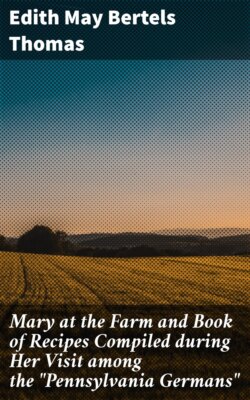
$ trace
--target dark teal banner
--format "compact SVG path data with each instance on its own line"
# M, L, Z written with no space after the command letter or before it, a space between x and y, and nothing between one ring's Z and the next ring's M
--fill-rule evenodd
M94 1L2 1L1 22L1 59L153 59L248 59L250 54L249 35L249 22L250 8L249 1L206 1L202 0L192 1L160 1L121 1L98 0Z

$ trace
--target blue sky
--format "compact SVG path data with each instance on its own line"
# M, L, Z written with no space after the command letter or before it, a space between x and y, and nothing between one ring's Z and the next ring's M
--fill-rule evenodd
M88 232L151 231L164 229L250 226L250 167L249 104L250 100L249 61L3 61L1 65L1 103L2 115L0 143L0 173L1 195L0 233L16 235L38 223L46 224L55 229L62 229L68 232Z

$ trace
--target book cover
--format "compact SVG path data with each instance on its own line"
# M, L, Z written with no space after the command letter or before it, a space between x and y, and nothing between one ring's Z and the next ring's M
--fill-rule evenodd
M117 399L212 400L246 400L250 399L249 354L250 254L250 165L249 106L250 98L249 61L249 1L127 0L46 1L30 0L2 0L0 20L1 94L0 176L1 190L0 237L0 398L5 399Z

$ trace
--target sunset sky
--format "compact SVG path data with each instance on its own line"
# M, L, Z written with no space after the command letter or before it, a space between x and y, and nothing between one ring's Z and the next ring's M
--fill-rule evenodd
M138 232L182 228L235 227L250 228L250 98L249 61L6 61L1 63L1 81L0 193L1 210L0 217L0 233L9 236L18 235L36 224L42 224L71 233L136 231Z

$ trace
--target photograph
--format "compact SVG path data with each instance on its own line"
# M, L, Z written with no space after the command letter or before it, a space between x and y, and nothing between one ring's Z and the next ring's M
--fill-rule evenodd
M19 304L111 304L135 305L139 304L250 305L250 233L249 92L249 61L172 61L166 60L140 61L19 60L2 62L2 85L1 184L0 246L1 302L8 305Z
M250 99L248 22L249 6L247 1L129 1L67 1L47 4L32 0L27 2L5 1L1 3L0 94L1 98L0 151L0 400L83 400L242 400L250 400L250 346Z

